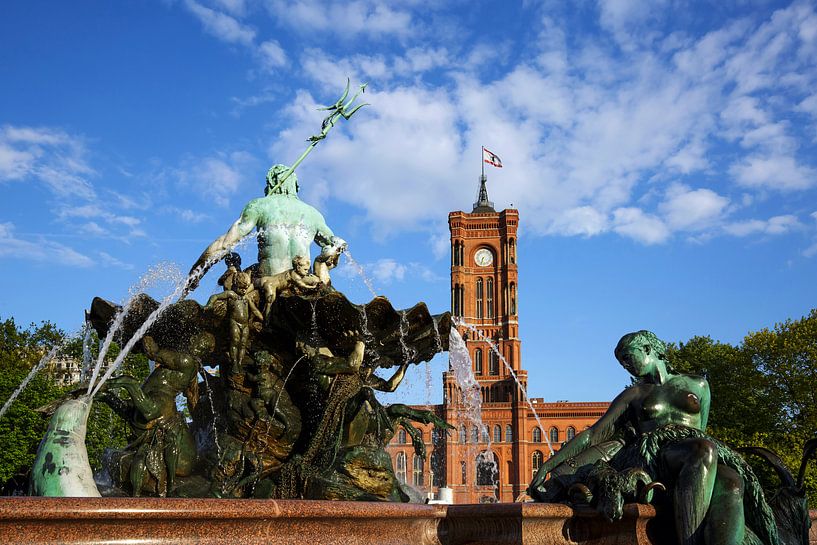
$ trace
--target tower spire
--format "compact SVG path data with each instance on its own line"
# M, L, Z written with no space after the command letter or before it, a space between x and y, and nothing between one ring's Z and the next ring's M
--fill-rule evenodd
M483 172L480 176L480 183L477 201L474 203L472 212L495 212L494 203L488 199L487 186L486 187L487 178Z

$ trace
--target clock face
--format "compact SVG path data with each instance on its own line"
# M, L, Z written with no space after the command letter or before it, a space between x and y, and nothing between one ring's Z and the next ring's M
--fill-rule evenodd
M478 250L475 254L475 261L478 266L485 267L491 265L493 261L493 255L491 251L485 248L483 248Z

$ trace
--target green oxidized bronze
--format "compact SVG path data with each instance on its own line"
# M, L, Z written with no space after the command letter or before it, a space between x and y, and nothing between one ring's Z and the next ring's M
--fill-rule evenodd
M640 331L623 336L615 350L616 359L637 380L614 399L605 415L593 426L577 435L542 465L529 486L528 492L536 501L589 503L610 520L621 518L624 501L654 502L671 510L678 543L720 545L798 543L798 539L781 541L780 535L802 534L802 529L791 527L808 520L808 511L788 506L781 512L773 511L752 468L737 452L705 433L711 399L708 381L703 377L677 374L666 368L666 344L649 331Z

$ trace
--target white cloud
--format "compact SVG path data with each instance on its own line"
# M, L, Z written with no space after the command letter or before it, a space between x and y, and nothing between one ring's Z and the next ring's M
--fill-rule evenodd
M15 228L11 222L0 223L0 257L47 263L47 264L86 268L94 265L94 260L65 245L48 240L43 237L36 237L32 240L19 238L14 234Z
M105 267L109 267L118 268L126 270L133 270L134 266L130 263L126 263L116 258L105 252L101 251L97 253L98 255L100 263Z
M755 219L736 222L724 226L724 230L729 234L740 237L756 234L773 235L781 235L801 226L797 217L793 215L782 215L772 217L767 220L761 220Z
M378 37L387 36L408 36L414 29L410 11L393 8L391 3L381 0L296 0L292 1L274 0L267 0L268 11L273 18L279 18L288 25L303 32L322 32L334 34L347 39L361 34Z
M271 71L286 65L287 59L286 54L277 41L273 40L268 40L263 42L258 46L257 50L261 60L262 65L266 70Z
M778 155L767 156L759 155L751 155L732 165L729 170L739 184L748 187L773 189L782 191L803 190L817 185L817 169L799 164L792 156Z
M615 209L613 215L613 230L618 233L648 245L661 243L666 241L669 237L670 233L665 224L657 217L644 213L641 209L630 207Z
M189 158L184 161L182 166L174 171L177 178L183 186L194 188L198 196L207 201L212 201L219 206L228 206L230 197L239 189L243 181L245 171L256 164L254 158L246 152L239 151L230 153L221 153L209 157Z
M659 206L659 210L662 214L668 227L673 230L699 231L707 228L719 220L729 203L729 199L719 195L710 189L700 189L694 190L682 185L674 185L668 189L664 200Z
M0 182L35 180L47 187L52 194L60 198L93 200L96 194L88 177L94 175L94 170L87 164L85 146L81 138L71 136L62 131L50 128L39 128L6 125L0 128Z
M194 14L201 23L204 29L213 36L227 43L238 44L246 46L252 46L256 34L255 30L243 24L233 17L224 13L206 7L193 0L186 0L185 5L190 12Z

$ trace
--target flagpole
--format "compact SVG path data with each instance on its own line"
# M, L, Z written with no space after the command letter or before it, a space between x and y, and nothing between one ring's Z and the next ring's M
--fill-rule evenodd
M481 155L480 159L482 171L481 172L481 180L485 178L484 171L484 163L485 165L484 156L484 146L482 146Z

